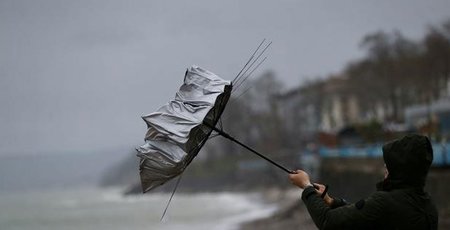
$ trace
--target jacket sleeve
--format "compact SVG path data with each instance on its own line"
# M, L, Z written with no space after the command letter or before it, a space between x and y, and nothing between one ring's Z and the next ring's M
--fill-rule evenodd
M303 192L302 199L307 207L308 211L314 222L319 229L366 229L378 225L386 212L385 207L386 200L382 192L375 193L366 199L353 204L346 205L332 209L326 205L324 201L319 197L313 187L307 187Z
M333 197L333 201L334 200L330 207L332 208L330 209L333 209L343 206L350 204L348 202L341 198L339 198Z

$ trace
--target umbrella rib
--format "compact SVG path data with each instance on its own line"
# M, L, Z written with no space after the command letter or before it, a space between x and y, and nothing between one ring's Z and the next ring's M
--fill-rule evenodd
M247 69L242 73L241 77L245 75L249 69L253 68L252 67L259 59L266 51L270 46L273 43L271 42L266 45L266 46L261 52L253 61ZM241 78L239 79L235 82L234 83L236 86L238 83L241 79ZM236 90L237 90L238 87L233 88Z
M162 219L164 218L169 206L176 191L183 174L180 174L180 175L177 180L176 184L173 190L169 200L168 201L168 202L162 215L160 221L164 220Z
M266 39L264 38L263 40L256 49L251 56L244 66L236 76L233 80L232 82L235 82L239 77L243 70L244 70L254 57L257 52L262 45L265 41Z
M254 69L244 78L243 79L236 87L237 88L239 88L252 74L267 58L266 56L264 59L260 61Z
M259 59L262 55L263 54L265 53L267 49L271 46L272 42L271 42L269 43L268 43L265 47L253 61L250 65L244 72L241 76L241 77L247 73L247 72ZM241 78L239 80L234 83L237 84L237 82L241 80Z
M223 125L222 118L219 118L219 126L222 131L223 129Z
M217 113L219 112L216 108L213 112L214 117L217 117L218 114ZM221 126L220 128L222 129ZM219 119L220 121L220 118ZM220 124L219 125L220 127Z
M248 88L243 91L237 97L233 98L231 102L230 101L229 106L234 105L238 100L240 98L244 95L249 92L249 90L254 86L249 86ZM246 77L244 79L237 87L241 86L251 75L267 58L268 57L265 57ZM231 116L231 115L223 119L226 120Z

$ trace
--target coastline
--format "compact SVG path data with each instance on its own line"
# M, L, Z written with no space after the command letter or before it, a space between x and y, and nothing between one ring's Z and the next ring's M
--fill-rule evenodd
M302 190L294 188L290 189L286 189L270 188L263 192L262 195L266 203L275 204L279 207L273 214L268 217L248 221L240 224L240 230L253 230L258 229L269 230L273 230L284 229L282 230L299 229L312 230L317 229L309 215L305 207L301 201L301 196Z
M234 194L246 194L248 205L255 206L247 212L231 216L223 221L218 221L222 223L217 225L217 229L238 229L242 230L265 229L269 230L282 229L297 229L300 227L307 230L317 229L314 224L301 200L302 189L294 187L289 188L277 186L270 187L249 189L236 188L227 190L211 189L207 192L200 192L194 187L185 187L178 192L179 194L190 195L205 193L206 194L219 194L223 192ZM158 188L153 192L165 194L170 194L169 188L174 186L166 186L162 188ZM127 189L124 193L125 196L136 195L136 191L141 188L135 185L134 189ZM235 205L240 205L239 202Z

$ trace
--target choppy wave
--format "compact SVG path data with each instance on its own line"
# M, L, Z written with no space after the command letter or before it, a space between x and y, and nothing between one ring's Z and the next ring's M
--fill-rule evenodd
M199 230L204 229L221 230L236 229L242 222L270 215L278 208L274 205L269 205L264 203L259 194L255 193L199 193L189 194L177 193L173 199L165 218L161 223L160 218L169 198L170 194L160 193L141 195L123 196L121 188L103 189L90 189L52 191L36 193L0 195L0 224L2 230L15 229L30 229L63 230L82 229L89 230L142 229L194 229Z

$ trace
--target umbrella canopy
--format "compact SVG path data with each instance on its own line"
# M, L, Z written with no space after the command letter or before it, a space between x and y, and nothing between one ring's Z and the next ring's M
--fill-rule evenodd
M140 158L140 175L142 188L145 193L156 187L163 184L182 173L197 154L205 143L219 119L229 99L232 89L232 84L209 71L196 66L189 67L185 74L184 83L176 94L175 99L160 108L155 112L142 117L147 124L148 128L145 138L145 144L137 148L138 154Z

